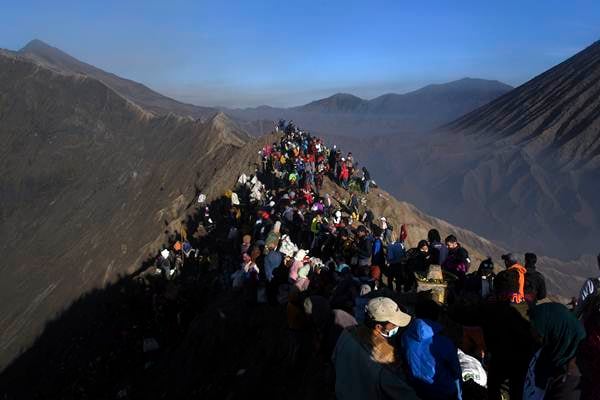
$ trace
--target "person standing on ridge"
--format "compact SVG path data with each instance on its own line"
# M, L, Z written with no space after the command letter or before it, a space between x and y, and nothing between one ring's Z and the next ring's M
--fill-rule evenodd
M502 256L506 269L498 274L494 281L495 302L490 302L484 305L482 326L484 331L485 342L490 354L490 358L488 378L488 394L490 399L500 400L507 391L511 399L523 399L523 387L527 368L535 350L535 343L527 313L529 307L524 297L525 275L526 271L514 255L509 253Z
M525 253L525 269L527 270L525 276L525 298L528 303L534 305L540 300L544 299L547 294L544 276L536 269L537 257L535 253Z
M441 237L439 231L436 229L431 229L428 233L428 237L429 247L431 255L431 264L439 265L443 265L448 254L448 248L445 244L441 242Z
M363 165L362 169L363 177L362 175L363 192L366 194L370 193L369 192L370 181L371 179L369 171Z
M517 304L525 302L525 295L524 291L525 287L525 281L526 269L520 264L519 264L517 259L511 252L502 256L506 267L506 270L500 272L495 279L495 290L496 298L500 301L506 301Z
M458 288L461 289L470 265L470 259L467 250L462 247L454 235L449 235L445 240L448 251L447 257L441 265L444 270L453 274L459 278L459 283Z
M410 281L407 277L408 272L406 270L407 266L405 261L406 255L406 250L404 242L401 235L398 235L397 239L393 243L389 245L387 250L388 274L391 282L395 283L395 290L400 293L402 290L406 291L410 290Z

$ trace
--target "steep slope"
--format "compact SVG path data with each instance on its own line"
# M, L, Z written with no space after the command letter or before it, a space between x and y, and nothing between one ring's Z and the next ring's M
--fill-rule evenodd
M0 292L0 368L5 365L41 331L45 321L88 290L99 287L140 266L141 262L156 251L200 190L212 197L231 185L240 172L251 167L256 154L239 153L249 138L222 113L205 123L173 115L155 116L126 99L102 82L86 76L60 73L15 54L0 53L0 137L3 143L0 153L0 250L2 254Z
M182 103L162 95L139 83L102 70L86 63L80 61L60 50L36 39L30 42L18 52L22 56L27 57L58 71L81 74L96 78L104 83L126 98L149 110L158 114L165 114L172 112L180 115L206 119L215 114L216 110L212 108L196 106L191 104Z
M570 256L596 252L597 236L600 231L600 214L597 209L600 198L600 91L600 41L492 103L447 126L452 131L464 135L475 151L472 164L464 169L463 188L478 186L493 179L496 187L476 190L473 196L463 196L467 210L476 202L480 204L504 202L518 208L519 212L511 218L511 208L487 207L483 211L509 223L517 230L524 230L531 238L557 250L556 255L566 254ZM492 157L481 149L494 147L495 151ZM499 172L507 170L512 172L506 175Z
M366 136L422 132L430 130L448 122L493 100L509 91L511 87L500 82L480 79L465 78L460 80L438 85L430 85L415 91L404 94L386 94L370 100L365 100L350 94L341 93L300 106L289 108L276 108L265 106L246 109L226 110L228 114L232 115L239 119L248 121L268 119L273 120L281 118L294 120L307 129L324 134L350 136Z
M510 248L522 251L533 250L564 259L578 258L583 254L597 253L600 218L596 205L600 203L600 53L600 43L596 43L578 54L489 104L461 118L429 137L378 137L347 144L381 177L383 186L391 188L392 193L414 203L427 212L465 226Z

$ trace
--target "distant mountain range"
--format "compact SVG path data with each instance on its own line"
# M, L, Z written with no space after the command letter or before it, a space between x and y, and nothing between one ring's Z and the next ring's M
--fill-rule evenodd
M442 120L462 115L477 108L510 91L512 87L501 82L490 80L466 78L443 84L429 85L417 90L404 94L388 93L370 100L365 100L350 94L339 93L327 98L315 101L302 106L292 108L293 110L305 112L351 113L359 113L380 115L422 117L427 113L431 118L431 111L435 110L434 114L435 118Z
M429 85L418 90L404 94L386 94L367 101L351 94L341 93L300 106L288 108L277 108L266 106L242 109L225 109L224 111L240 120L252 121L261 120L292 119L308 129L321 133L350 136L365 136L419 132L427 131L449 122L488 103L511 90L512 87L498 81L479 79L466 78L443 84Z

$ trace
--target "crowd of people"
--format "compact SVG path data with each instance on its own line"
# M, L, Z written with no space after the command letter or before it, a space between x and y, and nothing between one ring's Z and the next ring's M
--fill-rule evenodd
M375 216L365 200L374 184L366 167L361 168L350 152L345 155L335 146L329 148L321 139L299 129L291 122L280 121L275 127L280 139L261 149L262 162L253 176L241 175L235 187L221 198L216 209L209 209L202 194L198 198L204 214L191 236L183 228L171 247L162 251L157 259L157 270L167 281L178 275L186 263L198 263L210 233L219 231L221 251L232 261L223 271L223 279L247 304L286 308L289 339L288 362L301 370L310 354L317 354L332 371L332 386L338 399L392 398L403 399L598 399L600 368L600 278L588 279L574 308L548 301L544 276L536 269L537 255L526 253L523 264L515 254L502 255L504 267L498 274L490 257L474 268L468 251L452 233L443 239L435 227L412 248L408 248L408 226L393 227L384 215ZM432 282L445 286L443 299L431 297L431 292L421 291L420 282ZM324 189L327 179L343 194Z

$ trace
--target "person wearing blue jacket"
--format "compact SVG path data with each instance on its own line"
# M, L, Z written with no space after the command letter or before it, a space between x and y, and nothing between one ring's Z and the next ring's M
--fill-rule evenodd
M440 334L442 326L433 320L416 318L411 323L401 337L403 351L407 366L409 378L419 397L424 400L462 400L462 394L460 385L461 379L461 370L456 347L450 339Z

